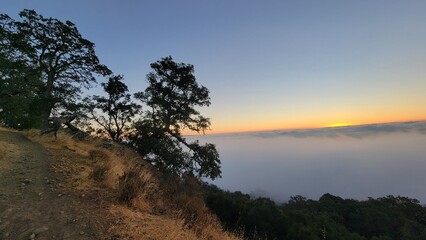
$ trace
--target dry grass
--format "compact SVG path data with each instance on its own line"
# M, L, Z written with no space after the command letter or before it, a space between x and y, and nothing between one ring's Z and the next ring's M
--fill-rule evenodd
M193 232L185 228L184 224L182 219L173 219L166 216L162 216L144 213L139 211L136 211L120 205L111 206L111 212L120 217L121 220L113 227L110 230L115 233L119 233L119 236L128 239L200 239Z
M23 151L19 149L19 147L13 144L4 142L0 142L0 169L4 169L9 167L6 164L7 161L2 161L5 159L17 159L18 157L22 152ZM10 129L4 127L0 125L0 131L6 131L13 132L17 132L17 131Z
M2 126L0 122L0 131L4 131L15 132L19 132L16 130L12 129Z
M204 200L198 181L192 178L182 179L178 177L161 173L148 163L132 150L116 144L106 142L100 139L90 139L79 141L75 140L69 135L60 132L56 141L53 136L41 136L35 131L28 131L27 136L45 146L48 150L53 152L61 150L62 161L73 161L72 165L68 164L67 168L72 168L73 176L69 187L84 192L100 189L108 190L115 198L106 203L110 219L117 219L109 230L109 235L118 236L122 239L240 239L242 238L226 232L225 233L216 217L210 213L205 205ZM56 166L55 171L69 171L69 169L61 169L61 164ZM71 155L78 158L79 159L70 159ZM63 154L64 150L72 155Z
M5 161L5 159L17 159L19 155L20 155L22 151L19 148L19 147L13 144L2 142L0 142L0 170L8 168L9 167L5 164L10 161Z
M232 235L217 230L217 229L214 225L210 225L210 227L205 230L205 234L201 235L195 232L186 225L183 218L149 214L144 213L130 209L120 205L116 205L111 207L111 211L116 215L121 217L117 224L111 228L111 231L121 233L119 237L124 237L124 239L175 239L173 240L182 239L188 240L209 239L221 239L225 240L230 239L237 239Z

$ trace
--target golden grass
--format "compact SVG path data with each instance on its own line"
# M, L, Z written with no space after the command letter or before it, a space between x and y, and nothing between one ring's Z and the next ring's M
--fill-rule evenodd
M118 235L122 239L242 239L242 238L224 231L216 217L210 213L205 205L199 182L192 178L184 179L159 172L151 165L145 161L133 150L114 143L106 142L105 140L92 138L80 141L74 139L69 135L60 132L56 141L53 136L39 136L37 131L32 130L25 133L30 138L45 146L49 151L58 153L61 157L60 161L72 161L73 175L69 187L81 191L90 191L96 188L108 189L117 200L111 200L107 208L112 219L120 219L109 230L110 235ZM56 171L68 171L61 168L61 162L56 166ZM66 166L70 169L70 163Z
M111 233L120 233L120 237L124 237L126 239L163 239L167 240L170 239L176 240L180 239L191 240L195 240L221 239L226 240L237 239L236 237L224 232L218 231L217 227L213 224L208 226L202 235L197 234L186 225L183 218L149 214L140 212L121 205L115 205L111 207L111 212L120 218L117 224L110 229Z
M5 161L5 159L18 159L18 157L22 152L22 151L17 145L9 143L4 142L0 142L0 170L8 168L8 165L6 165L7 162L11 162L9 161ZM0 126L0 131L5 131L14 132L18 132L15 130L6 128L2 126Z
M136 211L120 205L115 205L111 207L111 212L122 220L110 229L112 234L116 234L127 239L189 239L187 240L196 239L200 239L193 232L185 228L183 219L173 219L166 216L162 216L144 213L139 211Z

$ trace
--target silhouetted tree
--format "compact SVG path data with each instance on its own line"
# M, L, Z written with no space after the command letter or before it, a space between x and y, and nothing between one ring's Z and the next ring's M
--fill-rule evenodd
M194 69L193 65L174 62L171 57L166 57L150 65L153 71L147 75L147 80L149 84L146 90L135 94L135 97L145 103L150 109L145 112L142 120L138 121L135 125L136 132L130 138L132 144L145 158L159 168L169 170L180 175L187 174L195 174L199 177L208 177L213 179L221 175L219 155L214 145L209 143L200 146L199 141L189 142L182 136L182 130L187 129L198 132L204 133L210 126L210 120L202 116L196 109L197 107L210 106L209 92L207 88L198 84L194 75Z
M40 103L39 90L42 85L39 72L28 64L25 60L18 57L17 50L14 46L18 41L17 36L13 34L11 20L7 15L0 15L0 122L9 127L20 129L35 127L40 127Z
M131 95L127 93L128 89L127 85L122 81L123 77L119 75L110 77L107 82L101 84L107 95L106 97L96 95L91 98L86 98L84 101L92 119L101 126L97 130L98 133L106 134L114 141L121 142L124 134L129 130L132 119L140 110L140 106L131 101Z
M38 72L42 85L39 89L41 100L40 106L43 106L41 113L44 127L47 127L49 115L51 114L53 108L60 107L66 107L73 104L79 96L81 86L88 88L95 80L94 74L109 75L111 72L108 68L100 63L94 51L94 44L81 36L75 25L71 21L62 22L53 18L46 18L38 14L33 10L24 10L20 12L21 21L16 21L5 15L1 15L1 23L3 31L8 32L10 48L8 54L4 56L15 61L23 61L28 66Z

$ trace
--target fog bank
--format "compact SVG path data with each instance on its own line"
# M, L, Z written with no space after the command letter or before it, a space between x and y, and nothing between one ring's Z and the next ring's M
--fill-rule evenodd
M426 137L426 122L411 122L407 123L379 124L348 127L314 129L308 130L277 131L216 135L197 137L201 140L216 144L222 163L222 178L212 182L224 189L267 195L277 201L286 201L290 196L301 195L316 200L326 192L346 198L365 199L369 197L379 197L389 195L400 195L418 199L423 203L426 203Z

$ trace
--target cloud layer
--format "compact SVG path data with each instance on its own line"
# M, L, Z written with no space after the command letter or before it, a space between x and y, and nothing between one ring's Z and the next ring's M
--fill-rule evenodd
M361 138L376 135L392 133L401 133L414 132L426 134L426 121L416 121L414 122L388 123L378 124L371 124L351 126L310 129L292 130L284 130L268 131L258 132L244 133L230 134L237 136L250 136L267 138L272 137L277 137L284 136L301 138L312 137L324 137L329 138L338 137L342 137Z
M202 137L201 141L207 141L216 144L220 154L223 173L221 178L214 182L220 187L235 191L240 190L247 193L254 192L265 192L276 200L285 201L289 196L302 195L311 198L318 198L325 193L329 193L347 198L364 199L368 197L379 197L389 195L400 195L418 199L426 204L426 190L424 186L426 178L426 122L406 122L404 123L376 124L358 126L301 130L260 132L208 136Z

